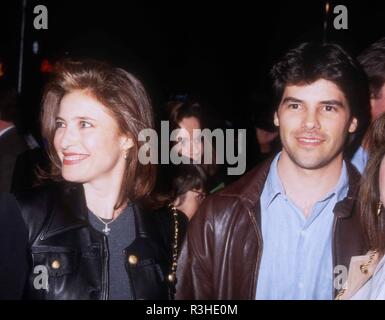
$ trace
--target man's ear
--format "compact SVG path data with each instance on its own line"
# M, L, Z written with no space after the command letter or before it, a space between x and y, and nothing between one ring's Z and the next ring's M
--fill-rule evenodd
M357 118L353 118L351 121L348 131L349 133L353 133L356 131L358 124L358 122Z
M278 127L279 127L279 121L278 117L277 112L274 112L274 125Z

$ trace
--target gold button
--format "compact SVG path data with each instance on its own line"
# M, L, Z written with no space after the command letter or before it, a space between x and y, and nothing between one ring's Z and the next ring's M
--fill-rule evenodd
M136 265L138 261L138 260L137 256L133 255L130 255L128 258L129 263L132 265Z
M51 267L54 269L59 269L60 267L60 262L57 260L55 260L51 263Z

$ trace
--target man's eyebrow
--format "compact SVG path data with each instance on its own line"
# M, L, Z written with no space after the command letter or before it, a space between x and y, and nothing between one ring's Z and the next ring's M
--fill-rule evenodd
M332 99L333 100L325 100L320 102L321 104L328 105L332 105L342 107L344 107L344 105L341 101Z
M293 97L288 96L290 97L286 97L282 100L282 104L289 102L300 103L301 103L304 101Z
M344 107L344 104L340 101L338 100L333 99L329 100L324 100L320 101L320 104L337 106L342 107ZM301 100L290 96L283 99L282 104L290 102L293 103L303 103L303 100Z

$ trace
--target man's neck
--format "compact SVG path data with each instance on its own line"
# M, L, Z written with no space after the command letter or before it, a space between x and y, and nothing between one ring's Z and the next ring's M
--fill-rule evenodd
M329 164L317 169L306 169L302 168L293 162L285 152L282 152L281 156L278 162L278 173L287 197L293 201L303 212L306 218L309 215L315 203L327 195L337 184L341 175L343 159L342 154L333 159Z

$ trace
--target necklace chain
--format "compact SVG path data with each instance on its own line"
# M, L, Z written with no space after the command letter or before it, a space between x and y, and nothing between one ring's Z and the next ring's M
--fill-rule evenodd
M122 213L124 209L122 210L123 209L119 210L119 214L118 215L116 211L115 217L114 217L110 220L112 221L106 222L101 218L98 215L94 214L94 215L98 220L104 224L104 226L103 230L102 230L104 234L109 235L109 234L111 230L108 225L116 220L118 216Z
M172 247L172 260L171 271L168 277L168 279L171 283L175 283L176 281L176 271L177 267L178 251L178 244L179 230L178 213L177 209L171 204L170 203L169 207L172 213L174 222L174 239Z

